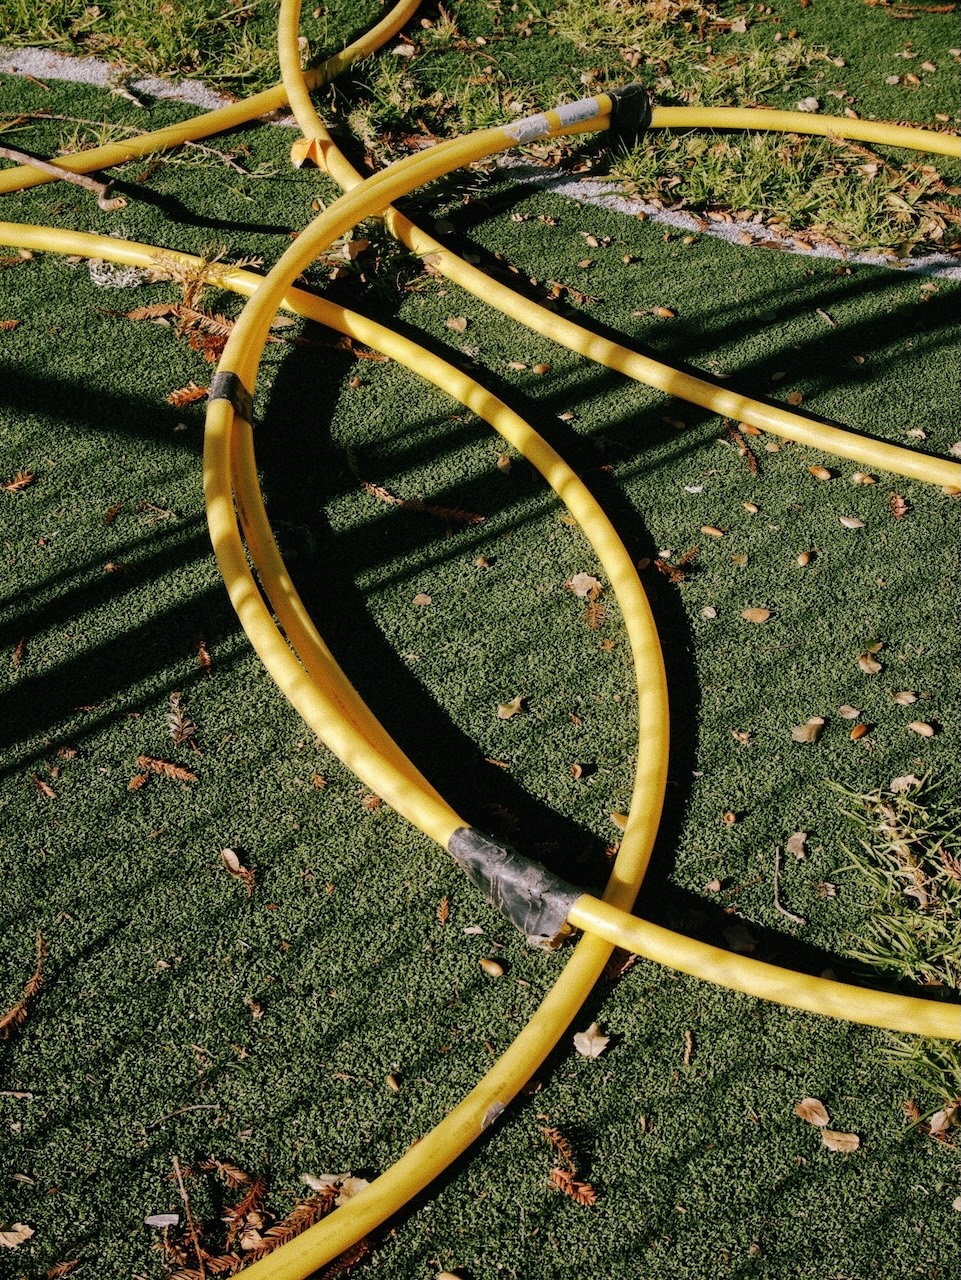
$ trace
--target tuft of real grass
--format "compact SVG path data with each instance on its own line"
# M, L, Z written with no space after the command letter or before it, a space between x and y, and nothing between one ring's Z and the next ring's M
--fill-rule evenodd
M955 787L941 778L908 776L897 780L892 788L860 794L842 790L847 802L846 813L859 832L858 845L846 850L849 861L839 872L857 879L873 896L873 908L857 947L848 950L850 957L898 980L909 980L957 994L961 981L961 809ZM961 1057L956 1044L915 1037L889 1036L885 1053L889 1062L900 1067L927 1092L947 1101L957 1099L961 1080Z

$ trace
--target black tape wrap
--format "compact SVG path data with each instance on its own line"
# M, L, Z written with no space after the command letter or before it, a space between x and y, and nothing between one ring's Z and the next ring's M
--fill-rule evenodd
M215 374L209 388L208 401L225 400L231 404L238 416L253 426L253 403L252 396L236 373L223 371Z
M475 886L481 890L490 904L494 906L525 934L530 943L544 946L562 932L571 906L583 894L582 890L570 884L540 864L470 827L462 827L455 831L448 844L449 851Z
M607 145L611 148L636 146L643 138L652 120L652 104L646 89L639 83L633 83L608 91L612 102L610 125L607 135Z

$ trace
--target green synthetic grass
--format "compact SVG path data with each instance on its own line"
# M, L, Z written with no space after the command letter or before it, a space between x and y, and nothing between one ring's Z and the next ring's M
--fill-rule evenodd
M380 1172L454 1105L522 1026L566 957L532 952L475 898L443 853L367 795L283 703L239 632L208 548L199 476L203 406L172 408L164 397L213 370L169 329L116 314L179 295L170 281L121 290L96 287L85 264L42 256L0 269L4 381L0 395L0 482L28 470L34 484L0 496L3 537L0 1011L20 999L41 930L48 948L44 989L1 1053L4 1175L0 1222L26 1222L36 1235L0 1260L0 1274L32 1279L75 1257L79 1275L163 1277L145 1215L181 1209L171 1160L194 1166L207 1154L269 1176L276 1213L307 1193L302 1174ZM874 486L850 485L851 466L751 437L759 474L725 442L721 421L554 350L409 264L393 262L390 289L349 274L334 290L467 362L560 447L597 492L635 559L675 562L697 545L683 583L644 568L669 668L674 741L665 828L641 906L654 919L721 944L740 925L760 958L864 980L864 965L849 964L876 909L869 887L840 874L852 836L832 782L863 795L958 759L956 505L935 489L879 475ZM384 1234L357 1274L418 1280L446 1267L469 1277L949 1277L956 1251L957 1150L908 1128L901 1104L928 1105L912 1079L882 1063L883 1035L750 1001L639 962L616 982L603 982L572 1030L599 1020L612 1045L595 1061L562 1049L487 1139ZM585 884L601 881L632 777L635 725L631 676L615 601L596 632L564 581L598 569L584 539L522 460L498 468L502 446L486 427L400 369L320 347L272 344L258 390L257 452L272 520L311 613L378 715L461 812ZM733 247L564 201L497 177L419 200L489 270L514 262L536 293L554 280L597 298L580 314L667 359L685 360L755 395L804 394L804 411L944 455L956 440L957 283ZM211 142L261 177L244 177L213 156L126 166L127 209L101 214L85 192L47 187L5 201L5 218L109 231L171 247L275 259L332 189L313 172L288 170L289 131L257 128ZM3 76L0 112L46 112L152 128L187 112L54 83L50 91ZM582 1208L550 1189L545 1123L566 1132L599 1202ZM379 502L351 474L348 446L364 478L397 494L484 515L451 535L426 515ZM834 1127L861 1136L853 1156L831 1153L793 1111L805 1095L823 1099ZM166 759L198 774L195 784L155 777L129 792L138 754ZM175 690L196 723L199 753L170 741L166 716ZM807 856L784 855L778 893L803 927L774 906L774 848L804 830ZM253 899L220 863L226 845L258 870ZM216 1222L216 1191L202 1177L190 1182L195 1213ZM63 121L18 134L25 148L54 150ZM790 729L817 714L827 719L817 744L793 743ZM857 706L869 734L853 742L841 705ZM496 706L520 694L527 713L501 721ZM857 658L879 643L880 673L865 674ZM239 304L212 290L204 302L233 316ZM496 956L507 974L492 980L477 963ZM938 726L930 740L906 730L913 719ZM739 616L758 605L773 611L763 626ZM819 462L838 473L825 483L807 471ZM913 508L895 522L892 492ZM279 335L333 339L300 326ZM201 635L214 665L197 662Z

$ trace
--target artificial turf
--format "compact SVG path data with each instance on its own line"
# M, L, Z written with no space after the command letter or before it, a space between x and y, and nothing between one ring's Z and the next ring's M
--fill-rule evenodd
M33 472L30 486L1 494L3 531L0 1007L15 1003L31 970L38 930L48 946L44 988L1 1052L4 1185L0 1221L29 1223L36 1234L0 1259L0 1274L32 1279L73 1258L79 1275L161 1277L148 1214L182 1209L171 1165L212 1155L268 1177L278 1213L306 1193L302 1174L381 1172L460 1098L525 1022L566 957L529 950L469 889L445 855L367 793L314 739L269 682L234 620L207 544L199 473L203 406L171 407L167 394L213 371L167 328L122 313L178 295L170 282L113 290L93 284L86 264L41 255L0 269L4 379L0 393L0 480ZM639 910L669 926L815 972L853 973L843 960L873 909L869 893L834 875L852 838L830 782L863 792L905 774L949 770L958 753L955 503L935 489L878 474L876 485L851 485L852 466L752 436L756 475L715 418L579 361L394 260L403 288L365 288L355 273L334 284L341 297L468 363L561 448L597 493L636 560L675 563L696 545L683 583L644 568L669 671L674 739L664 829ZM948 1277L956 1260L957 1149L907 1129L901 1108L913 1086L878 1059L882 1035L728 994L641 962L599 987L573 1029L598 1020L612 1043L596 1061L562 1048L485 1140L375 1241L358 1274L415 1280L446 1268L468 1277ZM319 345L271 345L258 392L257 450L270 513L301 592L325 636L378 715L467 819L498 831L582 884L602 879L635 762L634 693L615 601L594 631L564 581L598 569L585 540L523 461L497 466L502 447L485 426L402 370ZM804 412L944 455L956 441L957 281L733 246L546 195L505 173L420 201L482 265L580 289L584 322L774 400L801 391ZM313 172L288 169L289 131L259 127L215 143L264 175L248 179L213 159L124 170L126 209L102 214L84 192L47 186L3 202L7 219L101 230L196 253L220 245L273 262L331 188ZM160 125L186 111L56 84L50 89L4 76L0 109ZM599 1199L580 1207L548 1185L553 1159L539 1127L562 1129ZM425 514L376 501L347 464L348 447L363 477L396 493L484 516L449 533ZM835 1128L860 1135L855 1154L831 1153L793 1111L803 1096L823 1098ZM198 776L127 789L141 754L174 762ZM196 723L199 752L170 741L166 716L175 690ZM806 857L786 856L778 888L800 926L774 905L774 848L807 831ZM258 869L252 898L220 862L226 845ZM195 1213L215 1222L218 1198L201 1177L191 1182ZM817 743L794 743L790 729L817 714L827 721ZM841 705L857 706L869 733L853 742ZM504 721L496 707L520 694L528 710ZM56 127L47 122L23 141L41 151ZM877 644L878 674L864 673L857 659ZM211 290L206 304L236 315L237 303ZM487 956L507 969L495 980L477 966ZM300 325L278 336L333 340ZM931 739L907 731L913 719L938 727ZM772 617L758 626L740 615L762 605ZM922 696L912 707L891 701L899 689ZM912 508L895 520L892 492Z

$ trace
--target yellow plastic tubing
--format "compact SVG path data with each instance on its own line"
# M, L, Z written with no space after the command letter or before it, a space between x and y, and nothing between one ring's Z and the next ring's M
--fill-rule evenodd
M779 406L765 404L679 370L597 335L529 300L467 263L391 206L381 214L389 231L415 253L429 260L433 268L476 297L552 341L642 383L725 416L859 464L945 486L957 486L961 480L961 467L956 463L812 421ZM961 156L961 139L929 131L865 121L816 116L809 113L726 108L654 108L651 127L749 129L804 132L938 152L948 156ZM298 37L301 0L282 0L278 24L278 52L282 78L290 105L304 136L317 142L317 160L345 191L364 181L336 145L313 106L299 58Z
M348 1205L283 1249L250 1269L257 1279L303 1277L394 1212L454 1158L503 1107L540 1059L529 1056L528 1036L546 1035L552 1042L573 1010L555 996L571 969L570 965L528 1028L492 1072L430 1136ZM956 1009L898 997L884 997L881 1008L868 994L812 978L799 979L805 990L798 994L798 976L740 958L733 967L730 956L629 917L620 899L632 900L633 888L616 875L603 904L584 894L570 914L570 921L591 930L579 946L581 954L603 935L629 939L629 945L693 973L803 1007L877 1024L905 1026L954 1037L961 1028ZM398 163L337 202L292 245L246 308L225 349L218 373L233 375L251 390L267 330L288 282L342 233L420 184L457 166L510 145L516 140L505 130L489 130ZM266 612L256 593L240 545L230 498L230 451L235 412L228 400L215 400L209 408L205 474L210 525L218 558L236 606L260 654L310 722L320 731L310 701L289 673L293 655L273 653ZM412 813L410 799L380 760L370 759L362 773L403 812ZM450 833L449 825L419 824L442 843ZM595 102L600 120L609 108L603 97ZM563 483L554 485L566 499Z
M55 163L72 173L86 173L122 164L130 160L174 148L185 143L235 128L287 106L285 87L281 84L240 101L162 129L74 154L60 156ZM320 66L306 73L306 83L313 89L329 83L354 62L370 56L398 31L418 9L420 0L400 0L378 24ZM55 176L26 164L0 171L0 195L57 180Z
M667 702L660 651L646 599L626 551L593 498L562 460L520 419L466 375L378 324L293 288L281 300L285 308L339 330L409 365L496 425L512 443L544 471L586 529L617 594L631 643L639 692L638 761L629 819L605 898L609 903L629 908L643 879L660 814L667 762ZM309 1232L248 1269L255 1280L298 1280L339 1254L396 1211L443 1170L491 1124L546 1057L594 985L612 947L601 938L585 936L574 949L562 973L529 1024L481 1082L439 1126L370 1187ZM30 249L101 257L131 265L155 265L157 249L117 239L57 229L0 223L0 242ZM236 497L240 509L260 493L247 453L251 434L242 426L227 464L235 477L254 475L252 486L245 478ZM223 285L247 296L255 291L262 279L250 271L234 270L224 274ZM344 693L330 667L319 670L314 678L335 701ZM289 589L284 582L267 583L270 566L256 565L273 601ZM383 749L383 741L375 732L359 756L377 756ZM267 644L279 652L286 647L276 627ZM433 834L442 839L450 821L440 821ZM177 255L185 262L198 262L187 255Z

